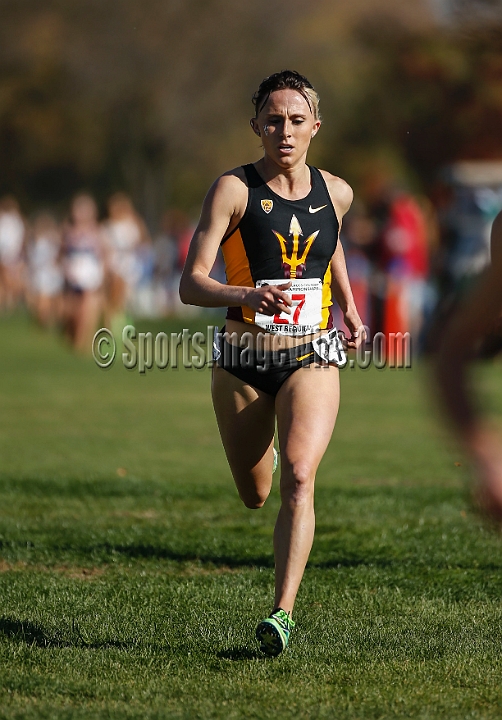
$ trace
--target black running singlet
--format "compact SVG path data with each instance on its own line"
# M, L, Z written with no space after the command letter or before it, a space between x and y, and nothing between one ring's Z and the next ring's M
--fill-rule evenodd
M261 177L253 164L243 166L248 186L248 201L246 210L237 227L223 239L221 243L228 285L255 287L259 281L284 278L284 282L319 278L322 282L322 304L319 329L330 329L332 325L330 310L332 303L330 262L337 244L339 229L339 223L324 179L318 169L309 166L311 177L311 189L308 195L300 200L287 200L274 193ZM255 323L255 313L250 307L229 307L226 318Z

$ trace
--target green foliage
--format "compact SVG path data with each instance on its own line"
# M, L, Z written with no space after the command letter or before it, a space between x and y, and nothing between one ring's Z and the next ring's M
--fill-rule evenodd
M0 30L0 192L15 192L28 210L47 203L64 208L71 193L86 185L102 200L114 189L127 189L153 224L167 203L194 210L215 176L233 166L257 159L261 150L248 126L252 94L263 77L288 65L307 74L320 91L325 125L312 147L311 160L349 179L359 191L368 172L387 171L425 189L440 165L458 159L500 157L502 118L500 12L493 11L499 3L469 3L469 12L458 2L457 24L438 26L428 1L365 0L307 3L302 0L289 0L286 13L280 0L257 0L252 3L236 3L229 0L148 0L140 4L131 0L108 0L104 2L50 0L42 4L29 0L3 0Z

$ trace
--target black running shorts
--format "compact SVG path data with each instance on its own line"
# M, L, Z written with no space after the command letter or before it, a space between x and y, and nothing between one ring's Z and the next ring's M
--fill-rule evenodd
M218 366L226 370L247 384L272 396L276 396L280 388L290 375L300 368L308 366L315 363L321 367L329 364L344 365L345 358L342 347L338 361L329 359L329 362L320 355L311 342L291 348L268 352L262 352L246 347L241 347L229 343L226 338L225 327L221 332L215 334L214 351L213 359ZM340 343L336 328L327 337L329 342Z

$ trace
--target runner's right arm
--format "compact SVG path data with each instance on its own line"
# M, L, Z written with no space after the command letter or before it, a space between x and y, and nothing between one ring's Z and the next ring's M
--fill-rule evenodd
M229 173L220 177L213 185L205 198L200 219L192 240L180 283L180 297L183 303L205 307L246 306L265 314L274 315L283 311L290 312L291 299L284 291L290 283L279 286L267 286L260 288L254 288L225 285L209 277L222 239L229 230L235 228L245 211L247 200L247 187L235 173Z

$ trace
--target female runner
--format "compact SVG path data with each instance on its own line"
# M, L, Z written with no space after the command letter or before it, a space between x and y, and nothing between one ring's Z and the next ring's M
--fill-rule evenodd
M342 179L305 164L310 143L321 127L317 94L307 79L294 71L282 71L265 79L253 97L255 116L249 123L263 145L264 155L258 162L226 172L212 186L206 198L179 285L182 302L207 307L228 306L226 332L217 344L212 383L213 404L224 448L241 499L249 509L262 508L270 492L275 457L274 438L276 417L281 458L281 505L274 532L275 576L275 600L271 614L257 626L256 635L263 653L276 656L286 648L293 627L292 610L314 538L314 484L316 472L331 437L339 406L339 365L344 357L338 335L330 325L332 297L339 303L352 336L346 344L353 349L364 340L364 331L350 289L342 246L338 241L341 222L352 201L352 190ZM227 286L209 277L220 245L224 256Z

